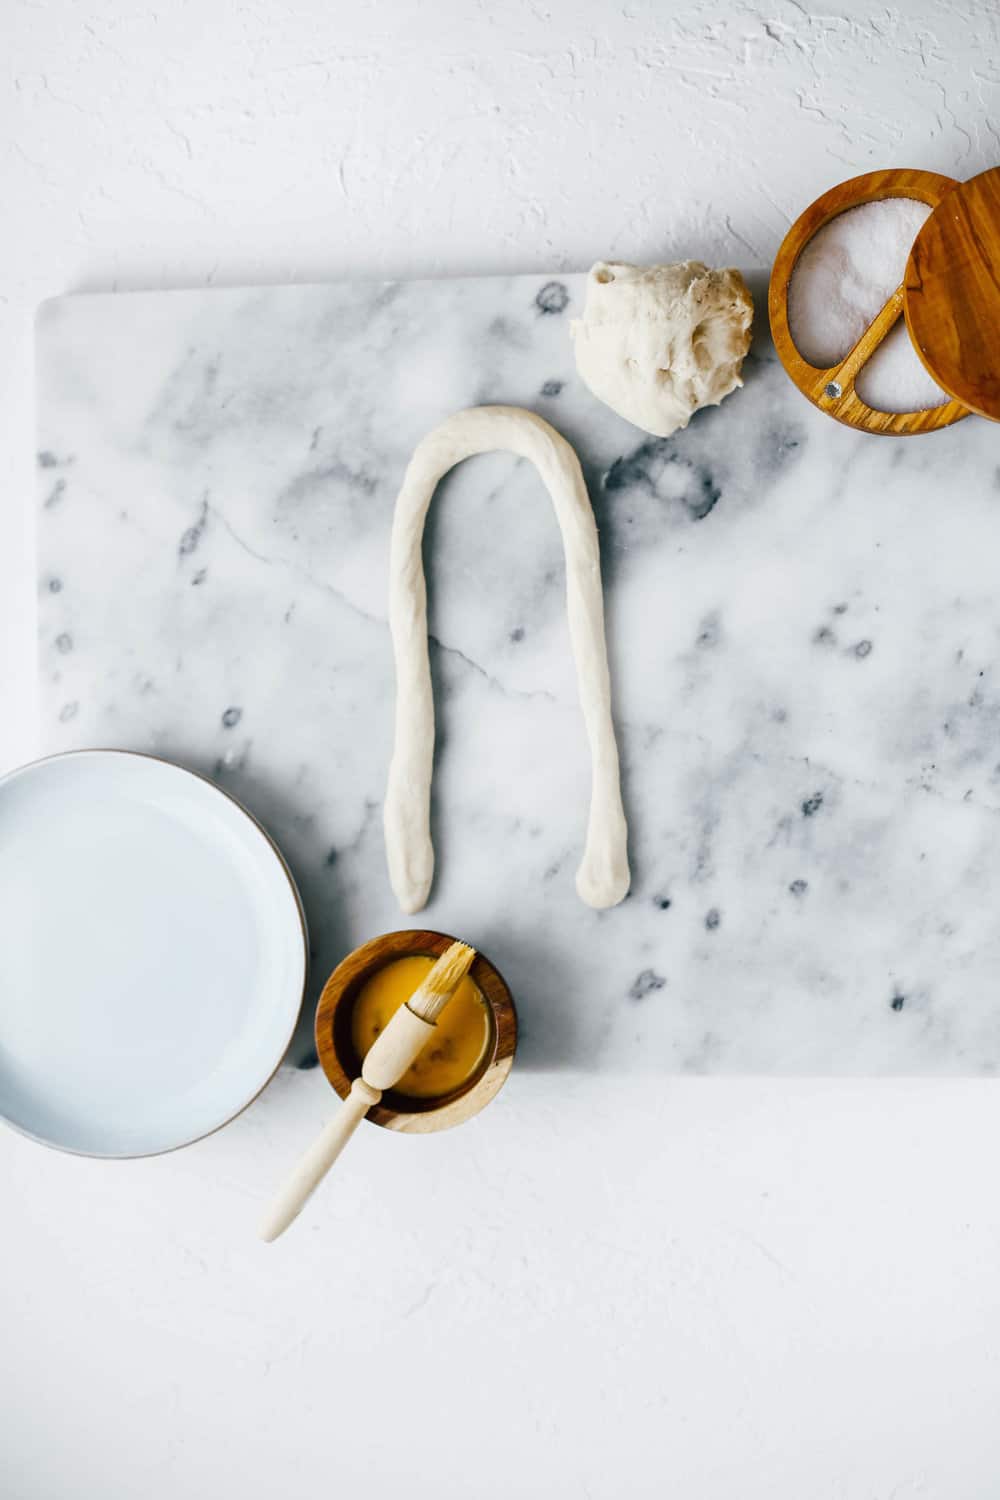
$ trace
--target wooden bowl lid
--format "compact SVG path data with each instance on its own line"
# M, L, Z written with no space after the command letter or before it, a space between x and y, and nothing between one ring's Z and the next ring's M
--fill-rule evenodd
M934 380L962 405L990 419L1000 420L1000 223L1000 167L992 168L957 186L938 205L919 232L909 255L904 286L904 309L908 331L921 360Z
M855 389L856 376L903 315L903 286L901 282L856 344L838 363L826 368L814 367L803 358L793 341L788 320L788 290L797 261L808 243L824 225L841 213L865 203L891 197L914 199L938 208L959 185L955 180L935 173L913 169L889 169L863 174L835 186L810 205L788 231L775 259L769 285L769 317L776 350L788 375L811 403L847 426L873 433L907 435L939 429L968 415L969 406L957 400L915 412L889 413L873 409L861 400ZM951 388L931 369L932 376L951 394Z

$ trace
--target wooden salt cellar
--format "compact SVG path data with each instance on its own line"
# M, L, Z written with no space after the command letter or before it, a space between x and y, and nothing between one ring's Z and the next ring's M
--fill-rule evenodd
M922 170L895 169L867 173L837 185L818 199L795 221L778 250L769 283L769 315L773 339L781 362L794 383L815 406L850 427L877 434L909 435L941 429L968 415L971 402L952 399L939 406L916 412L890 413L875 410L862 401L855 391L855 377L903 315L911 278L908 264L906 283L897 288L854 347L837 364L821 370L802 358L792 339L788 318L788 288L799 256L818 230L840 213L865 203L892 197L913 199L930 205L935 211L918 236L910 258L954 191L964 189L953 179ZM953 397L964 394L935 367L933 353L925 353L918 342L917 349L931 374ZM940 273L934 275L933 304L942 303ZM922 315L932 343L937 325L931 329L924 297ZM934 240L935 270L947 260ZM951 314L951 328L957 332L963 325ZM967 320L975 321L975 312L969 306ZM993 265L1000 265L1000 245Z

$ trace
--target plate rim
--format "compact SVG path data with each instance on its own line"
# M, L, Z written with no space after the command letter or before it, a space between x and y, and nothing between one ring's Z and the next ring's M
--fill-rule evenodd
M139 1160L167 1155L209 1138L233 1122L255 1102L275 1078L292 1042L305 999L309 980L310 952L307 920L300 891L286 858L270 832L240 799L204 774L179 762L151 752L115 747L92 746L49 753L18 765L0 775L0 795L10 782L53 762L68 760L101 759L116 757L146 761L194 779L232 805L259 833L277 861L292 896L302 948L302 977L301 988L288 1031L273 1069L249 1097L218 1124L174 1144L147 1151L90 1151L64 1144L35 1133L8 1116L0 1101L0 1122L24 1138L50 1149L91 1160L116 1161Z

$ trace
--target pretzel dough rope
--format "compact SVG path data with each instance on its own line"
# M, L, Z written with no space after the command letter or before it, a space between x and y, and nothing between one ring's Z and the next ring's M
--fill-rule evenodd
M395 738L384 809L386 851L392 887L403 912L414 913L425 905L433 880L434 854L430 831L430 804L435 726L427 636L426 587L421 554L425 517L438 482L454 465L473 455L494 450L510 451L533 462L552 500L564 543L568 620L581 704L592 760L592 790L586 845L576 879L577 894L589 905L600 909L618 904L628 891L627 830L620 794L618 754L612 721L597 530L579 462L571 445L547 423L527 410L506 406L485 406L457 412L430 432L415 449L396 502L391 541L389 614L397 680Z

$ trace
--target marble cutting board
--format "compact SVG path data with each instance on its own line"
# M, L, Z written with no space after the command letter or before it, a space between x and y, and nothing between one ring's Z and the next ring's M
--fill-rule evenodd
M289 857L306 901L314 948L313 996L338 958L372 933L402 925L385 873L379 813L391 734L392 674L385 604L387 543L394 497L412 445L439 418L472 402L513 402L537 409L578 446L602 534L609 635L634 875L631 897L614 912L588 911L572 887L585 825L588 771L566 633L560 543L550 504L530 466L499 454L470 461L441 487L429 527L432 647L440 730L436 783L437 884L421 923L457 932L482 946L511 981L522 1015L521 1066L718 1073L995 1073L1000 1063L1000 927L990 893L1000 884L999 451L997 429L974 418L935 435L899 441L856 434L815 413L787 381L762 330L746 369L746 388L669 441L649 440L591 399L575 378L568 326L582 299L582 276L528 277L65 297L43 304L37 322L41 749L110 745L153 751L208 773L260 815ZM292 1059L310 1061L309 1012Z

